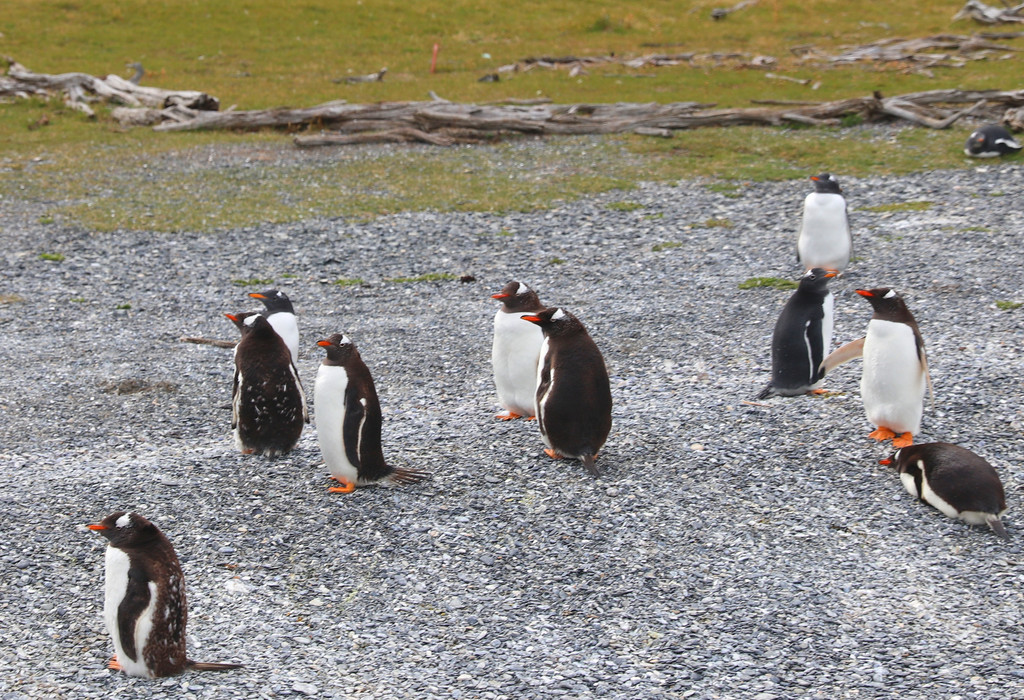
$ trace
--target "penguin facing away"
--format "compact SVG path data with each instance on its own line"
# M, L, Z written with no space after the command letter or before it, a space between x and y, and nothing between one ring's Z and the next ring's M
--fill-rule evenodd
M495 415L498 419L509 420L524 416L533 419L536 396L537 368L543 337L543 333L538 326L522 319L522 315L537 313L545 308L535 291L524 284L516 281L509 281L499 292L492 295L493 299L502 300L501 308L495 313L492 352L492 367L499 403L505 410Z
M335 334L317 343L328 352L318 370L314 391L314 410L318 440L325 463L333 478L343 486L329 488L330 492L349 493L359 486L374 484L397 485L416 483L426 478L429 474L418 470L392 467L385 462L381 445L382 415L373 379L354 344L344 334Z
M522 319L541 326L544 336L538 368L536 412L542 439L547 446L546 453L556 459L561 457L578 458L592 476L599 476L596 459L610 432L612 402L608 372L602 355L584 326L577 317L561 308L552 307L533 314L524 315Z
M174 675L187 669L204 670L227 670L242 667L238 664L198 663L186 658L187 603L184 578L179 561L170 542L155 525L139 514L120 511L107 516L98 523L87 525L89 529L100 533L109 541L105 557L104 619L115 648L115 655L108 665L112 670L120 670L129 675L153 678Z
M1010 133L1007 129L998 124L990 124L975 130L969 137L965 145L964 153L969 156L981 158L992 158L1015 153L1021 150L1022 146Z
M774 328L772 342L772 378L757 398L764 399L770 396L795 396L819 389L823 376L820 367L831 344L833 325L834 298L827 286L828 280L836 276L837 271L814 268L802 276L797 290L790 297L779 316Z
M310 422L302 385L290 353L284 342L261 314L245 313L241 314L224 314L240 329L241 338L234 351L235 368L232 391L232 426L236 447L244 454L260 454L272 457L287 453L297 444L304 424Z
M275 289L259 293L250 293L249 296L260 300L266 308L265 316L272 327L285 342L291 354L292 362L297 366L298 361L299 337L296 317L292 303L285 293Z
M848 267L852 253L852 238L849 225L847 204L837 178L828 172L809 178L814 182L815 191L807 195L804 202L803 214L798 235L797 247L798 259L806 271L818 267L842 272Z
M877 428L868 436L880 441L893 438L893 447L906 447L913 444L913 435L919 432L923 408L923 400L926 384L931 391L931 383L923 339L916 321L900 295L892 288L875 288L868 290L860 289L854 290L870 302L874 310L864 338L850 342L831 353L822 364L823 374L847 361L863 355L863 366L860 386L866 417Z
M1003 486L995 469L982 457L962 447L950 443L937 442L914 445L899 449L886 459L880 460L880 464L895 467L906 490L914 497L932 506L947 516L962 520L972 525L987 525L1003 539L1010 539L1000 518L1007 510Z

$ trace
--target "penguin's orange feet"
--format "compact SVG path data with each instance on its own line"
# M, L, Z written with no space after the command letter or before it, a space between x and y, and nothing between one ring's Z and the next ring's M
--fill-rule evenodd
M529 421L534 421L536 420L536 416L528 416L526 420Z
M254 449L252 448L242 448L241 453L245 455L250 455L254 453Z
M557 453L551 448L545 448L544 452L552 459L562 459L562 456Z
M880 426L867 436L877 441L882 441L894 438L896 435L893 431L887 428Z
M520 414L515 413L511 411L502 411L494 417L500 420L513 420L522 417Z
M893 447L900 448L907 447L913 445L913 436L911 432L906 432L901 435L893 438Z
M330 487L328 490L329 493L350 493L354 491L356 487L355 483L351 482L344 478L332 476L330 478L341 483L343 485L339 487Z
M116 654L115 654L108 663L107 668L111 670L119 671L123 670L119 662L118 662Z
M828 393L828 390L822 388L818 388L810 391L809 393L816 395L824 395Z

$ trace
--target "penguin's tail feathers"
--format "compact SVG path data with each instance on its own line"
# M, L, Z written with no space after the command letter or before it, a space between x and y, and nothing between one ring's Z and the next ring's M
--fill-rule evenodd
M596 454L583 454L579 458L590 475L596 478L600 476L600 473L596 465Z
M416 469L400 468L396 468L393 472L386 477L385 481L390 485L404 485L417 483L430 477L430 473Z
M202 671L224 671L243 668L244 664L221 663L199 662L188 660L188 668L193 670Z
M998 515L991 514L987 516L986 521L989 527L998 535L1005 540L1009 540L1009 536Z
M775 394L773 386L770 382L756 397L757 400L763 400L769 398Z

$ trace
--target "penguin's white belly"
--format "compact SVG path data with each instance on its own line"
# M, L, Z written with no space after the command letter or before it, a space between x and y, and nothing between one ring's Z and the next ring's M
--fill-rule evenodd
M288 348L291 355L293 364L297 366L299 346L299 334L295 315L291 313L281 312L269 315L267 319L271 326L284 341Z
M343 436L343 428L346 414L345 395L348 383L348 376L345 367L321 365L318 371L314 389L314 411L318 441L326 466L332 475L354 483L358 482L358 469L349 461L345 448Z
M544 393L538 395L535 391L534 409L538 422L542 439L546 447L554 449L546 433L546 403L554 387L555 375L555 369L551 368L547 387ZM546 358L550 350L549 340L545 337L542 342L535 374L536 385L539 387Z
M917 354L915 337L911 327L903 323L873 319L869 323L863 349L863 372L861 382L862 399L868 420L876 426L888 428L897 433L909 432L915 434L919 431L923 408L925 377Z
M807 352L809 360L810 378L814 376L820 364L829 353L832 340L834 321L834 295L829 291L825 297L822 304L823 316L821 322L821 358L815 358L809 343L807 343ZM810 390L818 389L825 381L823 377L811 385Z
M500 405L516 414L530 416L535 415L535 409L538 369L538 361L543 335L539 327L520 318L522 314L510 314L499 310L494 319L494 338L492 348L492 364L496 388Z
M130 561L126 552L108 545L106 552L104 615L105 624L113 642L117 659L125 673L132 676L153 677L144 660L143 652L153 625L153 617L156 603L157 591L155 583L149 582L150 599L149 603L136 622L134 630L136 660L131 659L125 652L120 636L120 629L118 623L118 610L127 590Z
M826 193L810 193L805 200L803 218L798 238L798 256L805 268L819 267L842 270L848 266L851 253L851 241L845 201L841 195Z

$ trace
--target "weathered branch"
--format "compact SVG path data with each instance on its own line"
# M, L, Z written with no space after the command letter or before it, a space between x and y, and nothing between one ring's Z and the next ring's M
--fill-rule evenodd
M210 345L221 348L233 348L237 345L237 341L232 341L213 339L202 337L186 337L188 336L179 338L180 342L185 342Z
M996 7L990 6L978 0L968 0L963 7L954 15L953 20L969 18L984 24L990 24L1024 22L1024 3L1013 7Z

